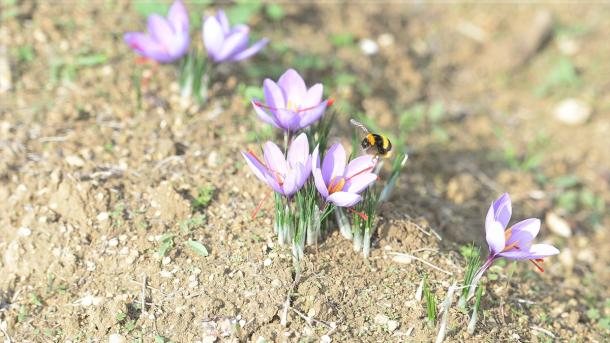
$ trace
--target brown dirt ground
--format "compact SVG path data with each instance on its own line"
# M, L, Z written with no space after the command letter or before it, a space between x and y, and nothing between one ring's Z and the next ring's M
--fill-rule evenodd
M126 2L98 2L18 3L19 15L1 19L0 45L8 49L14 89L1 95L0 120L0 323L13 342L107 341L110 334L119 333L131 341L153 342L157 335L182 343L218 337L218 341L315 341L326 335L338 342L432 341L436 331L426 326L424 306L413 298L423 273L427 273L439 303L453 280L461 281L465 263L458 247L473 240L482 245L483 217L491 200L505 190L512 194L516 219L558 211L566 217L573 230L571 238L559 237L544 224L539 239L559 246L563 254L546 262L546 272L540 275L527 262L497 270L497 280L488 280L475 337L466 335L467 314L451 311L446 342L553 341L541 328L562 341L606 341L610 333L587 314L592 308L608 318L610 271L609 217L604 211L596 225L587 219L593 210L582 208L562 213L555 201L565 189L538 179L575 175L581 180L578 186L610 203L610 84L609 5L486 5L431 6L399 4L319 4L285 5L286 17L277 25L254 17L254 29L297 52L343 61L343 69L357 77L357 85L328 89L333 96L372 117L382 129L392 132L398 112L416 103L444 103L447 114L440 123L448 139L437 141L427 125L407 136L411 158L390 203L383 206L370 260L366 261L352 251L351 243L333 230L317 248L308 248L300 280L296 285L290 251L278 247L273 236L271 204L254 222L249 215L266 189L248 171L237 152L256 145L248 134L263 127L237 90L238 82L258 85L263 80L246 76L247 69L267 62L289 67L293 57L269 51L249 63L228 66L213 89L211 101L204 107L182 106L171 67L160 68L143 95L139 110L131 76L147 68L134 66L134 56L122 42L122 32L143 28L143 21ZM540 11L551 13L556 26L585 28L583 32L566 36L579 48L572 56L581 84L543 97L533 95L536 86L543 83L561 52L559 33L530 57L522 44L535 34L535 20ZM510 141L523 155L541 131L548 136L541 163L533 170L512 169L493 155ZM102 65L78 69L78 76L70 83L50 82L51 61L91 52L104 52L110 59ZM553 118L553 106L567 96L583 98L591 104L593 115L584 125L566 126ZM334 48L328 36L350 31L357 40L390 33L394 40L373 56L363 55L357 46ZM199 187L211 184L216 189L212 203L203 211L193 211L190 202ZM408 252L453 273L453 277L418 262L397 263L388 252ZM332 134L348 143L347 114L338 106L338 126ZM173 232L175 245L164 259L157 254L161 235ZM211 255L199 258L183 245L190 238L204 243ZM279 324L287 294L293 293L287 328ZM30 45L36 58L19 62L15 50ZM374 319L381 314L400 323L394 331ZM302 71L310 83L332 70ZM139 309L143 279L147 283L145 315ZM495 134L497 127L504 131L501 139ZM306 321L297 311L315 320ZM436 230L442 241L429 233Z

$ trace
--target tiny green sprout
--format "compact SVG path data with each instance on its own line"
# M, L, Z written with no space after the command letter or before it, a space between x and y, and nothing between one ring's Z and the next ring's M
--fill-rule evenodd
M332 34L331 37L331 43L336 47L344 47L349 46L354 44L354 39L353 35L349 32L343 32L345 33Z
M31 302L37 306L41 306L43 305L42 301L39 296L35 293L31 292L33 293L30 293L30 298Z
M192 206L195 211L201 211L205 209L211 202L214 196L216 189L211 183L206 185L198 188L198 194L196 198L192 200Z
M425 275L424 280L423 288L424 298L426 302L426 310L429 327L434 327L435 322L436 318L436 299L434 295L431 291L427 279Z
M201 256L206 257L210 254L209 253L207 249L204 245L199 242L191 240L190 240L186 242L186 243L189 248L197 254Z
M117 322L121 322L127 318L127 314L121 311L120 311L115 314L115 319Z
M27 309L24 305L20 305L18 313L17 320L19 323L24 322L27 317L28 317L28 313Z
M113 153L115 145L111 142L108 143L104 144L103 148L104 148L105 151L109 153Z
M471 318L468 325L467 330L467 331L470 335L474 334L475 328L476 328L477 316L478 309L479 309L482 296L483 292L483 286L481 286L477 288L475 302L472 312Z
M160 244L161 243L158 250L158 254L161 256L165 256L170 249L174 247L174 235L172 234L163 234L159 240Z
M463 285L465 286L462 290L461 296L458 302L458 308L465 309L466 305L468 299L469 287L465 287L471 284L476 272L480 266L481 262L479 249L475 247L474 243L460 247L461 254L467 259L467 267L466 271L464 275Z

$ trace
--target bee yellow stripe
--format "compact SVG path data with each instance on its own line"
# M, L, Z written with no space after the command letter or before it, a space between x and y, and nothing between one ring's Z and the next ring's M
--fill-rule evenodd
M367 137L366 137L370 145L374 145L375 143L375 138L373 134L368 134Z
M387 149L389 145L389 139L384 136L382 136L382 147L385 149Z

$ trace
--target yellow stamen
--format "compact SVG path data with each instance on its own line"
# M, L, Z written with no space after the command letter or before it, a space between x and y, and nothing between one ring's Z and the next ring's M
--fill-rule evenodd
M514 248L518 248L518 245L519 241L515 241L509 245L505 246L502 252L510 250ZM505 242L508 242L512 235L512 227L511 227L506 230L505 231L504 236L505 234Z
M333 194L335 192L340 191L342 190L344 186L346 181L345 178L341 177L334 177L329 184L328 189L329 194Z

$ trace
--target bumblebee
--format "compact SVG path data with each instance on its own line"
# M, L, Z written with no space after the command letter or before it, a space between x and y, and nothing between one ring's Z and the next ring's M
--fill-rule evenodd
M362 148L369 153L386 158L391 156L392 145L390 141L387 137L374 133L369 132L369 130L361 123L353 119L349 119L351 124L360 128L367 134L361 143Z

